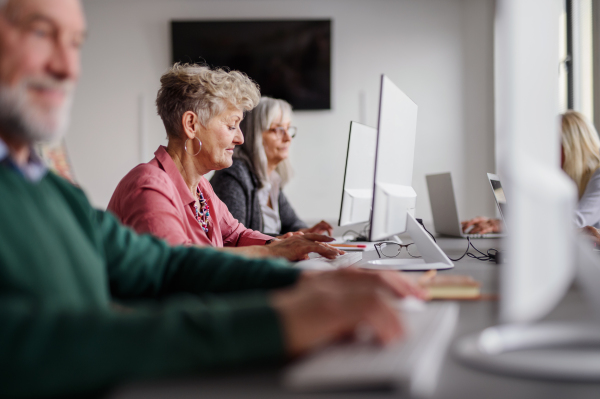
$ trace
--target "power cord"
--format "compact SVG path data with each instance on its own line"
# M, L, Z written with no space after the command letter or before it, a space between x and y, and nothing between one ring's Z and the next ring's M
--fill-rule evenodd
M466 249L462 256L456 259L448 258L453 261L458 261L462 259L466 256L481 261L493 261L500 264L500 256L501 252L493 248L488 249L486 254L475 247L471 241L469 237L467 237L468 244ZM469 248L472 248L479 253L479 254L469 252Z
M352 242L367 241L367 238L354 230L348 230L342 234L342 238L347 242ZM355 234L349 238L345 237L350 234Z
M501 263L501 252L496 249L492 248L489 249L484 253L475 247L468 236L467 238L468 243L466 251L459 257L455 259L448 257L451 261L458 261L462 259L466 256L481 261L485 261L496 262L497 264ZM370 227L370 223L367 223L363 229L359 233L353 230L349 230L344 233L343 237L350 233L357 235L352 239L346 241L350 242L355 241L368 241L367 232ZM422 219L418 218L416 220L437 244L436 239L431 232L428 231L424 224ZM478 253L472 253L468 251L471 247Z
M423 228L431 237L434 241L435 242L437 243L437 241L435 237L428 231L424 224L422 219L418 218L416 220Z
M368 231L370 227L370 223L368 223L359 231L361 232L357 232L354 230L347 230L347 231L343 233L342 237L345 241L350 242L363 242L368 241ZM356 235L352 239L348 239L345 238L347 234L351 233Z
M493 248L488 249L486 254L482 252L474 246L469 237L467 237L468 244L465 253L457 259L448 258L453 261L458 261L464 258L465 256L482 261L493 261L500 264L501 256L501 252ZM423 228L431 237L437 243L435 237L428 231L423 222L422 219L416 219L417 221ZM480 255L469 252L470 247L479 253Z

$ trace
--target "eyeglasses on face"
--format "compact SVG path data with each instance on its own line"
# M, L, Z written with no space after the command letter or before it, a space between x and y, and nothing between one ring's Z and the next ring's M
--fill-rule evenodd
M401 244L394 242L381 242L374 245L380 259L383 256L392 258L398 256L401 252L404 247L410 256L414 258L420 258L421 255L417 248L416 244L412 243L406 244Z
M286 133L293 139L296 136L297 132L297 128L293 126L288 127L287 129L283 127L279 126L280 127L270 128L269 131L272 132L276 133L280 139L284 139L283 138Z

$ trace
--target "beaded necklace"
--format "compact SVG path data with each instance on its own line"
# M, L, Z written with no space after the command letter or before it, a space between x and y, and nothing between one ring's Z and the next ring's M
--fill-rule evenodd
M210 215L209 210L209 206L207 202L204 198L202 193L199 187L197 189L197 194L200 204L200 208L197 201L194 204L196 219L200 225L204 232L208 234L209 228L209 219L208 219Z

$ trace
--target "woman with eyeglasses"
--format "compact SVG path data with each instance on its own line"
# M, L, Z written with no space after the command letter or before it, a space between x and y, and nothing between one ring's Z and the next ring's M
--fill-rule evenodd
M252 229L274 236L289 234L297 232L322 234L326 233L331 235L333 227L323 220L310 228L299 219L283 193L282 189L291 177L292 173L290 162L288 158L290 145L298 130L291 124L292 110L290 104L283 100L266 97L262 97L258 105L246 114L240 126L245 138L244 144L235 147L233 165L229 168L217 171L210 181L215 192L226 205L231 213L239 222Z
M150 162L138 165L120 181L107 208L118 217L123 224L131 227L139 233L150 233L174 245L188 245L209 246L251 257L284 257L291 261L303 259L311 252L317 252L326 257L333 258L342 252L320 243L332 239L318 234L297 235L280 240L252 229L235 219L204 176L209 172L231 166L234 149L245 142L240 127L244 111L249 111L257 105L260 99L259 87L245 75L236 71L213 70L205 66L176 64L161 77L161 86L156 99L157 110L166 129L168 144L157 149L155 156Z

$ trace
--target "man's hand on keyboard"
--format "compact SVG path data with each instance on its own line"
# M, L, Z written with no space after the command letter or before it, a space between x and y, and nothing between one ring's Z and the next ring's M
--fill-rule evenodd
M332 259L341 254L346 252L332 247L326 244L326 242L334 241L334 238L318 234L308 233L306 234L294 234L285 239L277 240L266 246L269 251L269 256L283 257L291 261L295 261L307 259L310 252L315 252L329 259Z
M374 285L379 285L391 291L392 295L402 298L408 296L413 296L420 299L427 299L427 291L422 288L414 279L407 275L397 271L382 271L363 269L351 267L330 271L307 272L302 275L299 283L302 284L316 278L323 279L335 279L339 281L346 281L348 284L356 282L361 283L369 282Z
M421 288L398 272L378 272L366 271L350 268L346 268L333 271L317 272L305 272L298 283L292 288L275 291L271 296L271 302L281 318L287 350L290 355L297 355L319 346L354 334L358 329L367 326L372 329L376 340L384 344L394 341L402 336L402 326L398 314L393 305L393 299L410 295L414 295L422 298L426 295Z

